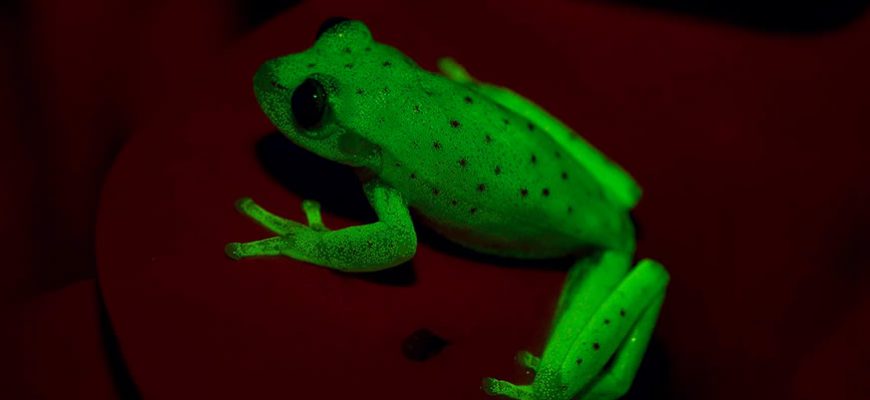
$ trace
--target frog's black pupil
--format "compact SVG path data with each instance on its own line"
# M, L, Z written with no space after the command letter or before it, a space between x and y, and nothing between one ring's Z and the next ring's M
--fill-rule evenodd
M321 35L333 27L343 22L351 20L348 18L339 16L335 16L326 19L320 26L317 33L317 38L321 38Z
M325 90L321 83L314 79L307 79L295 89L291 99L291 107L293 115L298 124L305 129L311 129L319 124L323 116L327 102L327 95Z

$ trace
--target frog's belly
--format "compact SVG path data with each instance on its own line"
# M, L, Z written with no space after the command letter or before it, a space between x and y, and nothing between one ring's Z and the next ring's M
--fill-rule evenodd
M435 218L418 209L415 213L420 221L455 243L479 252L517 258L530 258L534 259L555 258L582 253L590 248L620 248L628 244L625 239L633 236L633 228L627 215L609 214L603 218L595 218L593 214L586 217L556 220L540 215L533 221L515 218L489 218L480 214L472 225L466 220L456 220L449 218Z

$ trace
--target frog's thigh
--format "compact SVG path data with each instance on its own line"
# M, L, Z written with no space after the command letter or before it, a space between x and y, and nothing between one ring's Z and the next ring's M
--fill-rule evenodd
M560 329L569 329L579 334L577 325L584 324L617 286L625 276L630 266L631 259L629 255L617 252L604 252L595 257L587 257L576 262L569 271L563 284L563 288L554 315L552 336L561 321L565 319L565 315L570 309L569 325L563 325ZM567 332L562 335L569 336L572 334Z
M618 398L619 392L627 390L642 358L654 326L669 278L668 274L660 264L651 260L642 260L625 278L614 291L585 323L579 335L566 337L563 330L555 332L552 341L571 341L570 349L563 357L545 352L543 363L547 363L549 359L562 360L558 379L566 385L566 392L573 396L582 390L592 390L606 398ZM614 353L616 357L611 368L602 374L602 369ZM559 324L569 324L570 309ZM603 379L599 385L598 378Z
M559 381L563 362L570 352L575 339L581 335L587 323L625 277L631 261L631 255L615 252L604 252L597 256L583 259L574 264L566 277L562 293L558 302L551 334L541 359L535 358L530 354L521 351L517 357L521 364L526 364L536 371L535 381L530 385L515 385L509 382L488 378L484 380L484 390L490 394L505 396L516 399L559 400L570 398L568 391ZM594 374L590 373L586 379L587 383Z

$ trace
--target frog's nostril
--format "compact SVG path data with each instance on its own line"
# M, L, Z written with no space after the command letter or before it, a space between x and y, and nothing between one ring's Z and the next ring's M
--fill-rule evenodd
M282 90L287 90L288 88L273 80L270 80L270 83L272 87Z

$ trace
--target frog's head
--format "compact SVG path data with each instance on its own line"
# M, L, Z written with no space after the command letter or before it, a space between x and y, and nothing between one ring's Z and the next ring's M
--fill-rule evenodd
M313 47L305 51L266 61L256 73L254 79L255 94L263 110L278 129L296 144L324 158L354 166L376 167L380 164L381 148L359 132L366 131L353 122L361 120L369 111L362 109L358 97L361 82L377 79L366 74L363 60L369 60L378 44L373 41L370 31L362 22L340 18L330 18L322 24Z

